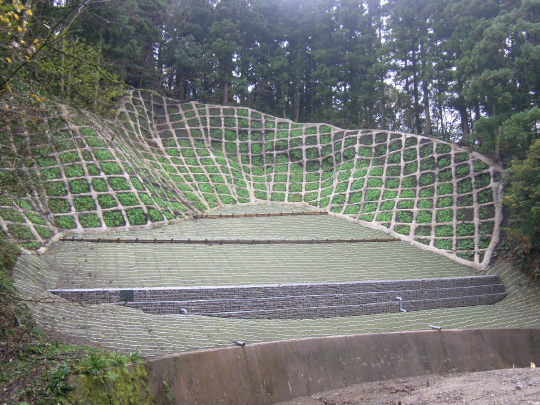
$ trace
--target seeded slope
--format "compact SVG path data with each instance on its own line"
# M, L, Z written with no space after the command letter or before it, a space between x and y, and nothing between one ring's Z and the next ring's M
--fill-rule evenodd
M4 232L26 249L39 249L61 232L68 231L145 228L160 225L220 206L259 201L286 202L304 202L371 227L378 228L420 246L446 255L459 262L485 269L497 242L501 217L500 199L502 170L488 159L454 145L421 136L375 130L347 131L325 124L300 124L262 114L250 109L177 102L148 92L134 91L123 98L113 123L60 106L45 123L44 136L31 138L1 133L2 142L12 148L29 151L35 158L28 170L39 179L31 194L4 196L0 203L0 223ZM11 169L3 166L1 176L8 176Z

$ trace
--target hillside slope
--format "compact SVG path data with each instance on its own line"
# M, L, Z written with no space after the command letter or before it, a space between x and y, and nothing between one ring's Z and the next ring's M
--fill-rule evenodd
M419 246L448 256L459 262L485 269L497 242L502 214L500 203L502 169L484 157L452 144L422 136L375 130L349 131L323 124L301 124L263 114L247 108L183 103L148 92L133 91L121 100L115 120L109 121L61 106L47 123L48 130L41 136L32 138L3 134L2 141L15 149L27 149L34 158L27 170L40 178L31 194L3 196L0 209L2 230L12 239L26 249L35 250L45 246L65 231L101 231L112 228L125 230L157 226L220 206L259 201L309 204L371 227L383 230ZM11 169L4 166L2 175L6 176Z

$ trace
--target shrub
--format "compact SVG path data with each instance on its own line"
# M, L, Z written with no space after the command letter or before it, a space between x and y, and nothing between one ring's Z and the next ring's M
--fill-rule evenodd
M34 237L30 229L26 226L13 224L9 224L8 226L8 230L11 235L17 239L33 240L35 238Z
M349 203L352 204L358 203L361 202L362 198L362 194L361 192L358 192L354 193L350 193L349 198Z
M56 199L49 199L48 201L49 209L54 213L65 213L70 211L71 207L68 201L64 199L60 199L54 198Z
M90 191L90 188L87 181L84 179L79 179L77 180L73 180L69 181L69 186L72 193L75 194L86 193Z
M401 191L400 198L415 198L416 196L416 191L411 189L405 189Z
M473 236L475 232L475 225L473 224L458 224L456 228L456 236L460 237L465 236Z
M411 211L398 211L396 215L396 221L399 222L408 223L412 223L413 216Z
M358 213L360 208L358 205L351 205L347 207L345 211L345 214L349 215L353 215Z
M383 195L383 199L393 199L397 197L397 191L391 190L385 190Z
M409 235L410 233L410 226L406 225L396 225L394 228L395 232L396 232L403 235Z
M453 194L453 187L452 183L444 183L438 185L438 194L441 195Z
M71 216L55 216L54 221L55 225L60 228L67 229L75 229L77 226L73 217Z
M399 179L397 178L387 178L386 181L386 188L389 189L394 189L399 187Z
M415 149L407 149L409 150L405 150L404 156L404 160L407 161L411 161L417 159L417 150Z
M437 226L436 229L436 236L439 237L445 237L452 236L453 232L453 227L450 225L444 225L440 226Z
M107 211L103 213L103 218L106 226L111 227L118 227L125 226L126 224L125 220L121 211Z
M420 190L420 197L423 198L429 197L433 197L434 193L434 188L432 187L427 187L429 188L424 188Z
M130 192L131 193L121 193L117 194L117 197L119 201L122 205L127 206L139 205L139 202L135 194Z
M392 217L393 213L391 212L382 212L378 214L377 219L378 222L388 222L392 220Z
M472 180L469 178L468 178L461 181L457 184L458 193L463 194L468 193L472 191Z
M94 150L94 154L98 160L114 160L115 158L113 154L110 151L102 149L96 149L98 150Z
M380 206L380 209L381 211L386 210L393 210L395 205L395 201L387 200L389 201L383 201Z
M143 225L147 223L147 219L146 215L142 209L143 208L134 208L132 209L126 211L126 212L128 220L131 225Z
M379 199L381 194L381 190L379 189L368 189L365 194L365 201L375 201Z
M475 248L475 246L474 239L464 239L462 240L458 240L456 246L457 249L460 250L474 250Z
M25 220L23 216L18 212L13 210L9 210L3 209L1 210L0 211L0 216L5 220L15 222L25 222Z
M111 177L108 179L110 187L115 191L129 190L130 189L130 185L126 179L121 177Z
M398 204L397 208L400 209L410 209L414 207L414 200L402 200L398 202Z
M418 200L417 207L417 208L422 209L432 208L433 206L433 200L429 199L421 199L423 200Z
M351 186L351 191L359 190L363 188L365 180L366 179L359 179L355 181L354 181Z
M451 210L441 210L437 211L437 217L436 215L437 221L438 223L449 222L453 221L453 211Z
M55 168L43 169L40 171L41 177L44 180L50 180L62 178L61 177L60 171L58 167L53 167Z
M94 228L101 227L101 222L99 218L96 214L82 214L78 216L79 222L84 228Z
M370 213L376 211L377 207L377 204L375 203L366 203L363 208L363 213Z
M382 179L378 178L369 178L368 181L367 186L373 188L382 187L383 183L382 184Z
M432 219L432 212L430 211L419 211L417 215L417 222L420 223L431 223Z
M99 195L98 198L98 202L101 208L104 209L112 208L117 206L117 203L113 195L107 194L103 195Z
M77 152L72 151L70 152L65 152L60 154L59 157L60 162L65 164L67 163L71 163L78 162L79 160L79 156Z
M108 190L107 184L103 179L99 178L93 178L92 181L92 186L94 190L100 192L104 192Z
M425 173L421 174L419 181L420 185L425 186L427 186L433 184L435 181L435 177L434 173L433 173L427 172L429 173Z
M434 246L440 249L447 250L452 250L452 240L443 239L442 239L435 240L434 245Z
M96 206L94 201L92 197L90 196L79 196L74 198L74 204L75 210L80 212L85 211L92 211L96 209Z
M476 160L473 164L474 172L479 172L488 169L489 167L487 164L480 160Z
M437 207L439 208L443 208L447 207L452 206L454 201L453 198L454 197L440 197L437 202Z

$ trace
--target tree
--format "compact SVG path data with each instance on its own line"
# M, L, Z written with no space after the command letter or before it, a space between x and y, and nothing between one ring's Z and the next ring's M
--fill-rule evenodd
M505 194L503 201L509 215L509 221L506 229L510 241L527 255L529 259L529 271L537 268L539 264L538 260L540 240L540 139L537 139L531 146L525 159L513 161L509 170L510 176L508 177ZM535 273L538 277L538 269Z

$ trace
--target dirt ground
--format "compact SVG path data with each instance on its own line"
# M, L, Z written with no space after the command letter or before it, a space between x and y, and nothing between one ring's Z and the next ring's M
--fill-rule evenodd
M296 399L291 401L281 402L275 405L426 405L438 404L508 405L523 404L540 405L540 368L529 368L525 369L506 369L481 372L441 375L430 375L361 384Z

